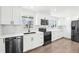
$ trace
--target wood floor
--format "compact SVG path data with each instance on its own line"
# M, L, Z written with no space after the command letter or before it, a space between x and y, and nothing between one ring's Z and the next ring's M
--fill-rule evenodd
M65 39L61 39L56 41L55 41L50 44L49 44L45 46L43 46L28 52L29 53L79 53L79 43L71 41L72 40Z

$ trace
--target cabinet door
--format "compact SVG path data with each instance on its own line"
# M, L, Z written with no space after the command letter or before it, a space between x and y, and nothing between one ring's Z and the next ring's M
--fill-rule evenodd
M43 41L43 34L41 33L42 34L38 33L36 34L34 34L33 37L31 37L32 42L31 40L32 44L32 49L43 45L44 41L43 43L44 39Z
M0 39L0 53L5 53L5 43L4 39Z
M39 46L44 44L44 37L43 33L37 33L37 37L36 38L38 42L37 43Z
M12 16L12 7L8 6L4 6L6 7L1 7L1 24L11 24Z
M27 51L31 49L31 41L30 36L26 35L24 35L23 44L23 52Z
M56 31L53 31L52 34L52 41L56 40L58 38L58 34L57 36Z
M44 42L43 38L43 34L42 33L40 34L35 33L37 34L30 34L24 35L23 44L23 50L24 52L35 48L43 45L43 40Z
M37 41L36 37L38 37L34 34L32 35L31 36L31 48L33 49L37 47Z
M57 21L57 26L65 26L65 22L67 22L65 20L67 19L64 18L59 18Z
M60 38L61 38L61 32L58 30L54 31L52 33L52 41L56 40Z
M13 7L13 18L14 24L22 24L22 20L21 11L22 13L21 7Z
M35 34L26 34L28 35L24 35L23 46L23 48L24 46L23 51L27 51L35 48L38 47L36 43L37 43L36 36Z

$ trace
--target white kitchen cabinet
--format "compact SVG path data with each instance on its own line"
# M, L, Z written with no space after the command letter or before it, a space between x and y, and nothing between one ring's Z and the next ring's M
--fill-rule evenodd
M35 18L35 12L34 12L30 10L28 10L19 6L14 7L16 6L1 6L0 9L0 24L23 24L23 23L22 19L23 21L22 16L30 16ZM29 20L29 19L28 18L28 20ZM34 19L33 20L34 22Z
M22 8L20 7L12 7L13 9L12 8L13 14L13 18L14 24L22 24Z
M31 48L33 49L39 46L36 44L38 43L37 39L38 41L37 36L37 34L36 36L35 34L31 36Z
M24 35L23 44L23 50L24 52L35 48L43 45L43 33L34 33L32 34L26 34Z
M27 51L31 49L31 39L29 35L28 37L27 33L25 36L24 34L23 45L23 52Z
M38 33L34 35L33 36L31 39L32 39L32 49L43 45L44 41L43 40L43 33Z
M1 39L0 37L0 53L5 53L5 44L4 39Z
M57 21L57 26L65 26L66 22L65 24L66 20L65 18L59 18Z
M0 7L0 14L1 12L0 16L1 15L0 19L1 17L0 22L1 20L0 24L22 24L22 19L21 14L22 10L21 9L23 8L19 7L15 7L11 6L12 7L8 6L2 6L4 7Z
M0 24L10 24L12 20L12 7L8 6L10 7L6 6L2 6L4 7L0 7L0 16L1 14L0 19Z
M56 40L65 36L63 34L63 29L54 29L56 30L52 31L52 41Z
M55 31L52 31L52 41L56 40L57 39L57 35L56 35Z

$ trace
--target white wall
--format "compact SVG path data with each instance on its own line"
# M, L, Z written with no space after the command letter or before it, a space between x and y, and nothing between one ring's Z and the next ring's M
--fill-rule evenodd
M71 21L72 19L68 17L69 18L64 19L66 20L65 23L64 33L64 37L71 38Z
M65 24L66 26L64 30L64 33L65 37L71 38L71 22L74 20L78 20L78 18L76 17L67 17L66 20Z

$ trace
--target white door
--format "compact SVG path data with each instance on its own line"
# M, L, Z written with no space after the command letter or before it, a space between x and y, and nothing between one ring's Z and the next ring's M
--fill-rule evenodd
M31 41L30 34L26 34L28 35L24 35L23 44L23 52L25 52L31 49Z
M37 39L36 37L38 46L40 46L44 44L44 38L43 33L37 33Z
M0 53L5 53L5 43L4 39L0 39Z

